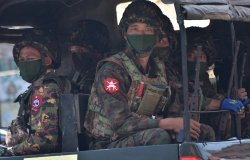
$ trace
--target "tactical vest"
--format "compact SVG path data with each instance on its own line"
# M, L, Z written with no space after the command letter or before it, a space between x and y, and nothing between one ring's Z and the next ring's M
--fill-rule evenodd
M31 97L33 90L33 88L31 84L26 91L18 96L14 102L19 102L20 106L18 113L18 116L23 118L24 119L27 126L28 127L30 123L30 110L31 106L29 106L31 102ZM44 84L49 82L53 82L57 84L59 87L61 91L61 93L70 93L71 87L70 83L66 78L57 75L53 72L54 73L48 73L43 76L45 77L40 78L36 83L40 84L38 83Z
M127 94L128 104L130 111L143 116L156 116L159 111L163 110L171 94L168 84L166 76L164 63L158 59L154 59L158 69L157 78L149 78L141 73L136 66L132 60L125 54L125 53L121 52L101 61L98 64L97 69L98 71L105 62L113 62L119 65L126 70L130 77L132 81L129 89ZM115 140L119 136L113 131L111 127L111 122L107 118L103 116L102 112L101 103L98 98L95 94L95 88L92 88L92 93L89 102L89 110L87 114L88 117L85 126L89 132L97 138L111 138L111 140ZM89 121L90 124L88 124L88 119Z

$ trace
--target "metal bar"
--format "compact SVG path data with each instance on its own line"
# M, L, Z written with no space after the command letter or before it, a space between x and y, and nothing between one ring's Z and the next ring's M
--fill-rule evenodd
M196 53L196 59L195 74L194 91L192 94L190 106L189 110L190 109L192 111L200 111L200 106L199 102L200 94L199 89L200 91L200 82L199 78L200 74L199 75L200 71L200 58L199 58L201 54L202 50L202 46L197 46L197 49L195 55ZM191 117L192 119L198 121L199 123L200 119L200 114L195 114L193 113L195 112L191 113Z
M243 57L241 69L241 74L239 82L239 87L242 88L243 86L243 80L245 76L245 67L247 55L247 52L244 52Z
M182 64L182 84L183 88L184 112L184 119L183 117L184 123L184 140L185 142L189 142L191 140L189 131L190 129L190 116L188 104L188 83L187 64L187 47L186 30L184 24L184 17L182 13L181 12L180 6L178 3L174 3L177 17L177 21L179 25L180 29L181 41L181 46Z
M61 147L62 152L70 152L77 151L78 149L78 143L77 130L77 126L74 107L75 103L74 102L74 95L72 94L62 94L60 98L60 116L59 121L60 119L60 124L62 135L61 139L62 141Z
M235 72L238 72L236 71L237 67L236 69L237 62L238 52L239 54L240 41L237 41L235 51L233 58L233 63L232 67L231 72L229 83L227 95L229 97L231 97L231 93L233 85L234 78L238 78L236 77L235 76Z

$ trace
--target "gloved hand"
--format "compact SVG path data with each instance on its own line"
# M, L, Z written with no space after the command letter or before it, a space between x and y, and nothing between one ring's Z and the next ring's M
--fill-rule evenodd
M246 99L242 101L243 105L245 106L249 104L250 104L250 99Z
M238 100L234 100L229 98L224 98L221 104L221 110L229 110L231 111L238 112L242 109L244 109L244 106L242 102Z

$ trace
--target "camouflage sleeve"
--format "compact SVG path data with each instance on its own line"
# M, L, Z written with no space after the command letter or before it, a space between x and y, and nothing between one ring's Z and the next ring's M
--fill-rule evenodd
M131 81L126 71L120 66L112 62L106 62L102 67L97 74L95 81L94 87L96 87L98 96L101 102L104 115L111 123L113 130L117 132L120 135L127 135L143 130L153 128L158 128L159 120L148 118L150 117L142 117L130 111L128 104L127 92L130 86ZM116 79L119 83L119 89L116 93L112 94L108 93L105 89L103 83L108 78Z
M58 146L58 127L59 129L58 122L58 113L59 97L60 91L58 86L54 83L48 83L41 86L35 87L35 88L30 100L31 105L31 134L19 144L12 147L15 155L22 155L29 154L44 153L55 152Z

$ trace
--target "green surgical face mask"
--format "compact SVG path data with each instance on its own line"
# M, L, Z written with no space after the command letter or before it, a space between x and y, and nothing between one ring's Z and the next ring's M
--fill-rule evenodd
M192 79L196 78L195 77L195 70L196 62L187 61L188 71L188 76ZM207 68L207 63L205 62L200 62L200 70L199 74L200 80L202 80L201 78L206 74Z
M20 71L20 76L21 74L22 79L30 83L31 83L38 79L42 71L42 60L40 59L36 59L38 60L26 61L22 61L18 62L18 66Z
M152 49L154 46L156 42L156 35L127 35L127 40L130 48L134 49L136 51L136 55L139 57L143 57L148 56L151 54L152 50Z

